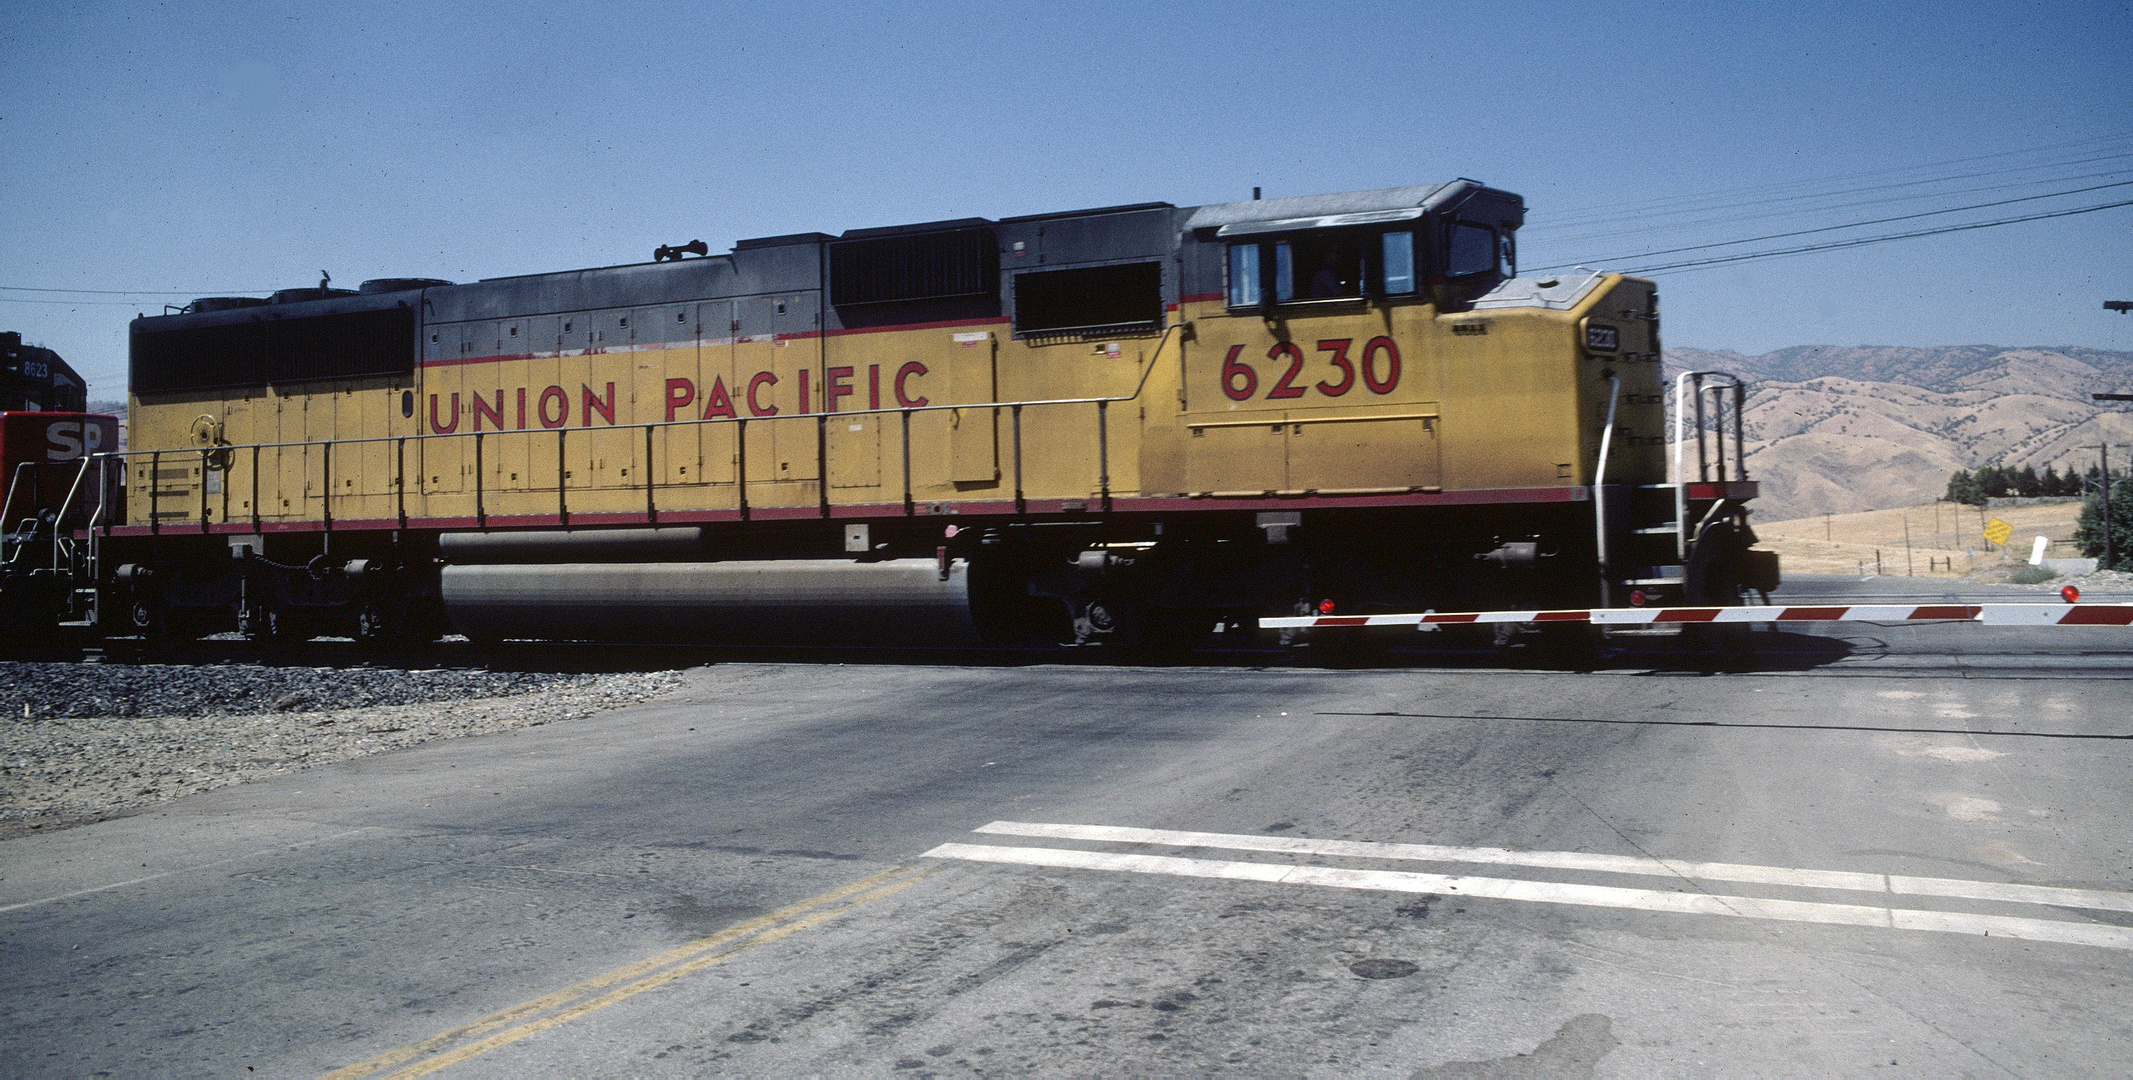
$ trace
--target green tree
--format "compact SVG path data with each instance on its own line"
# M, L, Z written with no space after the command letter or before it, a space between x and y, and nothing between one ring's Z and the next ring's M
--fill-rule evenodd
M1981 505L1984 500L1974 473L1963 470L1959 470L1952 474L1944 498L1952 502L1971 505Z
M2054 464L2048 463L2045 471L2040 479L2040 484L2043 494L2050 496L2062 495L2064 483L2057 471Z
M2133 490L2121 477L2113 484L2109 526L2113 563L2105 569L2121 569L2133 567ZM2104 552L2103 505L2101 497L2092 497L2084 503L2073 539L2082 546L2084 556L2102 559Z
M2011 481L2015 493L2024 497L2036 497L2045 494L2041 480L2032 465L2025 465L2011 477Z
M1975 475L1976 482L1984 498L2001 498L2010 494L2008 471L1996 464L1980 466Z

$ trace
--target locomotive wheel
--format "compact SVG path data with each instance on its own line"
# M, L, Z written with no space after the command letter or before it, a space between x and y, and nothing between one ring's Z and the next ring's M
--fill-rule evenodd
M261 605L247 603L239 608L237 616L237 629L247 640L256 643L265 641L267 635L266 622L266 609Z
M371 647L380 647L398 644L404 636L405 625L402 615L389 600L374 599L363 602L359 607L356 617L356 636L359 643Z
M1684 600L1691 606L1736 606L1742 604L1746 588L1741 579L1743 556L1752 541L1743 531L1730 522L1711 524L1697 541L1685 569ZM1705 624L1689 627L1693 641L1703 649L1716 654L1727 668L1738 667L1748 652L1750 627L1746 624L1714 625Z
M264 605L255 609L246 632L249 639L256 643L272 648L288 648L307 640L310 635L300 632L294 620L278 608Z
M1698 539L1685 568L1684 599L1689 606L1734 606L1741 603L1743 590L1739 569L1742 553L1749 547L1746 538L1730 523L1713 523Z
M129 610L128 620L134 633L150 644L167 645L188 638L185 616L160 599L142 598L134 601Z
M1298 628L1283 628L1277 631L1279 645L1285 648L1294 646L1305 638L1304 632ZM1277 613L1285 616L1304 617L1314 614L1315 608L1308 599L1298 599L1288 611Z
M1332 661L1353 663L1373 661L1382 658L1399 645L1409 643L1416 635L1411 627L1284 628L1278 631L1278 643L1285 648L1308 646L1315 652L1323 651ZM1319 610L1309 599L1298 599L1285 614L1300 617L1316 615ZM1342 603L1335 608L1342 615L1371 612ZM1388 609L1380 607L1375 612L1382 613Z

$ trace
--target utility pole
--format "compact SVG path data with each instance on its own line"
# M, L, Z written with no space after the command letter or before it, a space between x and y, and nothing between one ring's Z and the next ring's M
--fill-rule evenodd
M2104 569L2112 569L2112 554L2110 500L2111 477L2107 462L2107 448L2102 451L2104 459L2102 481L2103 489L2103 525L2105 545ZM2107 300L2102 303L2106 310L2121 314L2133 313L2133 301L2121 300ZM2133 401L2133 394L2119 393L2094 393L2091 400L2104 401Z
M2102 500L2102 525L2104 540L2104 554L2101 569L2112 569L2114 558L2111 524L2111 473L2108 462L2108 441L2097 445L2077 447L2083 449L2095 449L2099 450L2101 473L2100 481ZM2119 395L2128 400L2133 400L2133 395Z
M2112 534L2111 494L2112 480L2108 462L2107 437L2098 448L2100 452L2102 473L2102 525L2104 536L2104 555L2103 568L2112 569L2114 565ZM2092 393L2092 401L2133 401L2133 393ZM2106 309L2124 313L2133 310L2133 301L2105 301Z
M2103 526L2105 543L2103 568L2111 569L2113 564L2111 531L2112 525L2110 502L2111 477L2107 462L2107 449L2103 449ZM2133 313L2133 301L2123 300L2107 300L2102 303L2106 310L2121 314ZM2094 393L2091 399L2099 401L2133 401L2133 394L2117 393Z

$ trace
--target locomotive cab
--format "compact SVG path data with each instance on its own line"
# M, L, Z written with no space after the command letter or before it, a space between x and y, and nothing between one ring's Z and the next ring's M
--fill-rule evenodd
M1417 206L1232 222L1212 228L1213 237L1226 245L1226 301L1230 312L1253 311L1270 318L1289 306L1376 300L1430 302L1445 310L1457 309L1516 274L1515 231L1523 222L1523 205L1517 196L1461 181L1443 187L1459 189L1447 197L1437 193Z

